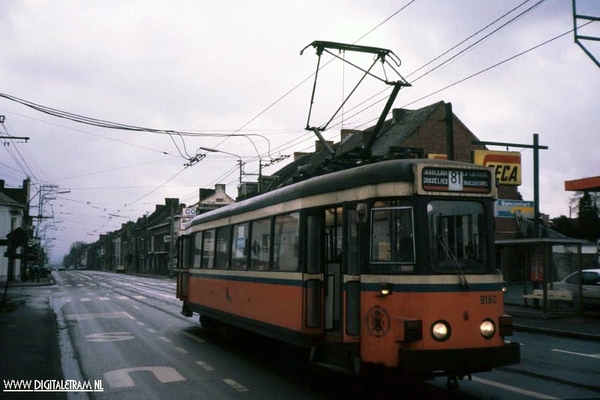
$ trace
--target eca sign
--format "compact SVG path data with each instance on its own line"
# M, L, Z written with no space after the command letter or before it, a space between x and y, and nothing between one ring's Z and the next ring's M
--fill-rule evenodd
M491 167L494 169L497 182L501 185L510 185L517 186L521 184L521 153L517 152L507 152L480 150L474 150L473 155L473 162L476 164Z

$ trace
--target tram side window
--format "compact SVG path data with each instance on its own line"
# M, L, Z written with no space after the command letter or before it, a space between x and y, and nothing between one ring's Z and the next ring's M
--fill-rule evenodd
M341 262L342 250L342 208L340 207L328 209L326 212L326 259L330 262Z
M202 260L202 232L198 232L193 235L192 259L192 263L191 268L200 268ZM187 266L187 261L186 264Z
M237 270L245 270L247 265L248 247L248 223L236 225L233 227L232 254L232 269Z
M271 218L266 218L261 220L253 221L251 226L250 253L250 269L255 270L269 270L270 248L271 226Z
M283 271L296 271L298 267L298 254L299 232L299 212L292 213L278 216L275 218L274 233L274 260L273 269Z
M214 241L215 233L215 229L203 232L202 251L202 262L201 267L210 269L214 268L214 259L215 239Z
M371 264L387 264L391 267L390 264L413 264L415 260L414 229L413 224L413 209L410 207L397 207L392 208L373 208L372 214ZM386 272L411 272L415 269L413 265L402 265L398 268L384 268Z
M231 227L227 226L228 227L222 227L217 229L216 234L215 262L215 269L228 269L230 260L231 240Z

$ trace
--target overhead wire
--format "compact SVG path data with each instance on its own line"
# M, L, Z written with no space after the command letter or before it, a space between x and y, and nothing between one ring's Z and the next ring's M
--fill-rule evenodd
M182 132L170 130L142 128L131 125L114 123L107 121L65 112L48 107L42 106L8 95L0 93L0 96L27 106L41 112L61 118L69 119L73 121L106 128L133 131L139 131L163 134L168 134L183 158L191 156L185 147L185 141L182 135L206 135L201 133ZM440 92L476 76L548 43L571 32L570 31L532 48L460 80L441 89L420 98L408 104L410 105ZM313 76L312 74L277 99L239 128L235 130L230 134L222 134L225 138L219 145L242 130L285 98L301 86ZM484 28L423 66L411 73L415 73L435 61L436 61L474 36L485 29ZM147 194L128 204L133 204L155 192L184 171L186 167L171 178ZM366 36L389 20L416 0L413 0L357 40L358 41ZM457 57L457 54L450 59L432 69L417 78L420 79L451 60ZM356 116L377 104L383 100L380 100L355 113L352 117ZM182 142L183 150L178 147L173 136L174 134L178 135ZM287 149L292 147L287 143L268 151L284 148ZM250 140L260 157L259 153L254 142ZM542 0L532 7L532 8L545 1ZM377 94L366 100L367 102L379 94ZM519 8L525 2L513 9ZM217 134L211 134L211 136L220 136ZM224 177L229 176L235 169ZM306 136L312 136L309 132Z

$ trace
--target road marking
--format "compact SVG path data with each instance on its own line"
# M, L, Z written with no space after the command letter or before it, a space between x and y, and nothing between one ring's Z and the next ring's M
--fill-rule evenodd
M160 337L159 337L162 341L167 342L167 343L172 342L169 338L162 336Z
M183 334L184 335L198 342L199 343L203 343L206 341L194 335L186 332L182 332Z
M523 389L518 388L504 384L489 380L477 377L472 377L472 380L476 382L490 386L496 387L505 390L510 391L524 395L524 396L541 399L558 400L558 398L551 396L531 391Z
M215 369L212 366L204 362L200 361L196 361L197 365L198 365L204 369L206 371L212 371Z
M132 296L136 299L138 299L142 300L147 298L144 296L138 295L136 296Z
M175 347L175 350L183 354L187 354L188 352L188 351L180 347Z
M88 342L110 342L130 340L135 338L130 332L103 332L101 333L89 334L85 336Z
M127 368L110 371L104 374L104 378L111 388L133 387L136 385L130 375L131 372L146 371L151 372L158 381L162 383L168 383L182 381L186 380L178 371L171 367L150 366L146 367L141 367Z
M89 298L81 298L80 301L83 302L88 302L92 300Z
M224 382L228 384L239 392L246 392L250 390L248 389L242 385L231 379L223 379Z
M600 354L590 354L574 352L558 349L551 349L551 351L564 353L574 355L582 356L587 357L600 359Z
M99 313L91 313L73 314L69 314L65 315L65 318L71 320L83 321L84 320L100 319L107 318L107 319L114 318L129 318L133 320L136 319L126 312L122 312Z
M146 326L144 325L146 324L140 321L136 321L138 325L142 326Z
M130 300L130 297L126 296L117 296L118 299L125 300Z
M141 308L135 305L131 306L137 310L138 310Z
M78 287L82 287L85 285L83 284L77 284Z
M155 330L151 328L147 328L147 331L151 333L156 333L156 330Z
M106 297L98 297L99 300L104 301L111 300L110 298Z

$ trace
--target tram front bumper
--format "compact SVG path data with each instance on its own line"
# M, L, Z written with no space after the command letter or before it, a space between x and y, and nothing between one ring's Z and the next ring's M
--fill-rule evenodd
M520 363L520 344L511 342L498 347L467 349L431 350L409 350L403 349L399 351L399 367L402 371L420 373L434 372L455 373L467 373L488 371L494 368Z

